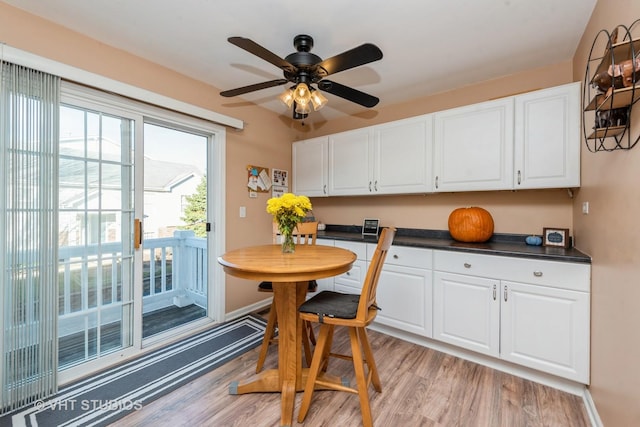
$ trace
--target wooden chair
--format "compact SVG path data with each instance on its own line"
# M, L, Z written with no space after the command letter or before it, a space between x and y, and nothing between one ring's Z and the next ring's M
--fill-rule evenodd
M269 345L277 342L277 338L274 338L275 332L277 325L277 315L275 306L275 302L272 302L263 340L259 356L256 367L256 374L262 370L268 351ZM316 244L318 222L303 222L298 224L293 234L295 245L305 244L312 245ZM303 327L303 343L305 355L308 364L310 364L311 358L311 350L309 342L315 345L315 336L312 328L310 324L305 323L305 327ZM262 292L273 292L272 286L272 282L261 282L258 286L258 290ZM273 223L273 244L279 244L280 235L277 224ZM308 291L313 293L317 289L317 285L314 281L309 283Z
M308 322L320 323L320 330L308 375L298 419L301 424L304 420L310 407L314 389L319 388L350 392L359 395L361 409L364 427L373 426L368 394L368 387L372 383L377 392L381 392L381 384L365 328L375 319L378 309L376 302L376 291L379 277L383 264L396 232L396 228L384 228L381 234L374 254L369 266L360 295L345 294L331 291L323 291L302 304L299 310L301 320ZM330 356L353 361L357 388L337 384L324 378ZM331 345L335 326L343 326L348 328L352 352L351 356L331 353ZM365 362L368 369L366 376L364 366Z

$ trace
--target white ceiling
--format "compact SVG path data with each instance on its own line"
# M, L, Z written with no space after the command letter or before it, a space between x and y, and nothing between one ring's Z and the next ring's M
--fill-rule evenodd
M165 66L224 90L280 78L283 73L273 65L227 42L229 36L246 36L282 58L295 51L292 39L298 34L308 34L314 38L313 53L325 59L367 42L377 45L385 55L382 60L332 75L331 80L379 97L381 101L377 108L528 69L565 61L572 57L597 0L324 0L317 2L284 0L1 0L7 3L111 45ZM322 121L367 110L360 106L327 93L328 103L321 111L311 113L306 121ZM247 94L243 98L287 116L291 115L277 99L284 85ZM227 106L242 105L242 99L228 98L223 101Z

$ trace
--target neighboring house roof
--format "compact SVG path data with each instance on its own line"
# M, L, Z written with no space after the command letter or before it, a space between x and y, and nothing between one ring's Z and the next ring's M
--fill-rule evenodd
M103 150L103 163L85 161L83 155L84 151L78 144L78 140L61 141L61 153L59 173L59 195L62 206L73 206L79 197L86 197L79 194L77 189L85 187L85 179L90 193L95 193L98 183L98 179L102 180L102 189L120 189L122 184L122 170L118 163L111 164L108 162L117 162L118 158L107 150ZM204 172L194 165L155 160L148 158L144 158L144 192L170 192L177 186L192 178L198 178L204 176ZM98 169L102 165L101 173Z
M203 176L203 173L197 167L192 165L161 161L145 158L144 163L144 183L145 191L170 192L176 186L193 177Z

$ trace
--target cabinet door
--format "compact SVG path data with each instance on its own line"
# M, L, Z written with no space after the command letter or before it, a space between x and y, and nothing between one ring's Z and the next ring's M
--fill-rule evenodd
M435 131L434 135L434 191L440 191L511 190L513 182L513 98L506 98L445 111L434 114Z
M373 190L372 168L373 160L373 146L370 128L329 135L329 195L356 195L371 194Z
M432 172L431 168L432 144L432 116L429 115L411 119L398 121L374 127L375 150L374 179L373 188L375 193L380 194L423 193L432 191Z
M432 271L428 270L396 265L385 263L380 275L377 290L377 302L380 309L375 322L420 335L430 337L432 336Z
M317 279L318 288L317 289L317 293L325 290L332 291L334 290L334 277L329 277L327 278ZM316 245L334 246L334 239L322 239L318 238L316 241ZM307 294L307 298L311 297L316 294Z
M440 272L434 272L433 331L433 338L455 345L492 356L499 356L499 341L500 303L497 297L499 281L490 279Z
M307 196L322 197L328 195L327 181L328 173L328 137L320 137L307 140L295 142L292 146L292 191L297 194L302 194Z
M502 314L501 335L501 357L506 360L586 384L589 384L589 311L590 299L588 293L503 281L501 285Z
M515 97L515 158L514 178L515 188L549 188L578 187L580 183L580 83L574 83L537 91Z

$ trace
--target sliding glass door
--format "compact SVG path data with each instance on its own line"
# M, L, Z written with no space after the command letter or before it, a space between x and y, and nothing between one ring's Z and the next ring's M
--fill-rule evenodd
M187 333L216 319L211 312L214 290L217 296L220 292L209 277L217 255L210 249L211 213L208 207L215 181L208 176L208 164L215 135L199 122L135 105L131 111L109 98L105 101L98 97L85 99L74 94L63 98L60 111L59 178L58 358L61 376L67 381L140 353L145 346L160 343L176 334Z
M144 169L142 266L143 280L143 340L206 316L208 303L208 285L207 238L208 234L207 203L207 149L209 138L192 130L179 129L158 123L144 123Z
M59 221L58 332L60 370L96 359L133 345L134 263L133 231L134 119L113 114L72 106L62 105L61 110L60 130Z

